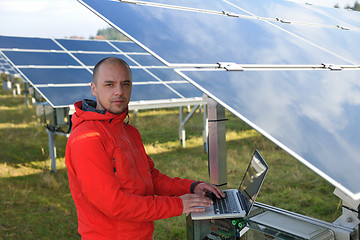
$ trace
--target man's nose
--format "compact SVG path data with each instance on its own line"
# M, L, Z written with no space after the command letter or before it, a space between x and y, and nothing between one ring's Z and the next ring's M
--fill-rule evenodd
M124 92L123 87L120 83L115 89L115 93L113 93L117 96L121 96L123 93Z

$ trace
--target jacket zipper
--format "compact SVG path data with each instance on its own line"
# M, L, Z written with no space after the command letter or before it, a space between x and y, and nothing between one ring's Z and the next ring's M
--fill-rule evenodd
M117 176L116 165L116 160L114 157L113 160L114 168L113 166L114 175Z
M133 156L134 160L135 158L134 150L133 146L129 140L124 134L123 136L130 146L132 150ZM137 162L135 162L135 165L138 172L138 174L146 186L147 186L147 185L146 181L145 181L140 173L139 169L138 168Z

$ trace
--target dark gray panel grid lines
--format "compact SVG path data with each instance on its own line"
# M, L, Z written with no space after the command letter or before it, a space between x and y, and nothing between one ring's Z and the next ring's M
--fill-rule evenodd
M92 95L89 87L92 80L92 71L97 62L106 57L118 57L123 59L132 67L134 89L140 89L137 91L133 90L131 104L136 105L134 102L142 102L136 106L139 108L147 102L161 100L165 106L167 101L172 103L178 99L184 100L186 95L188 97L187 102L191 104L192 100L198 102L201 98L202 94L194 87L171 69L167 67L160 61L133 42L129 41L84 40L72 39L56 39L21 37L0 36L0 50L2 58L0 60L0 71L6 70L9 72L11 68L18 72L54 107L64 107L71 106L76 101L82 100L84 97L94 99ZM166 82L177 82L188 86L177 90Z

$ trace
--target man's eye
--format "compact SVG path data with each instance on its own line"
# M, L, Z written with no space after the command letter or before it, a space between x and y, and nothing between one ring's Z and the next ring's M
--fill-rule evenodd
M114 84L105 84L105 86L112 86Z

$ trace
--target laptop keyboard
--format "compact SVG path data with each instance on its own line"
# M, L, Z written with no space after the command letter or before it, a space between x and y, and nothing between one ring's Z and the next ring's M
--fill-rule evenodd
M234 213L238 213L241 211L236 203L236 198L235 200L234 195L227 195L227 192L223 192L225 193L225 198L218 199L214 194L212 194L212 198L214 211L215 214Z

